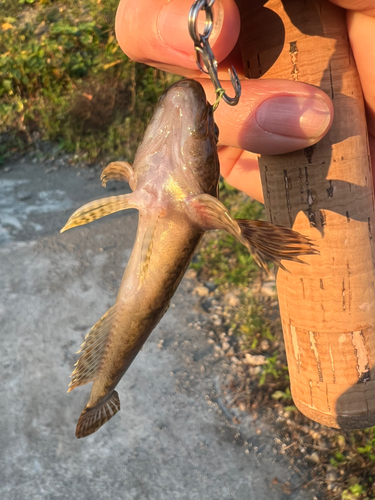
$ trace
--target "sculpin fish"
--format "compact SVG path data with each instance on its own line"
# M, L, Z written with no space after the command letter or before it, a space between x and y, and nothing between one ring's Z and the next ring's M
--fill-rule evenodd
M90 398L77 423L76 435L79 439L95 432L120 410L119 396L115 388L148 337L168 308L170 301L190 262L194 252L205 231L219 229L227 231L245 245L261 266L266 258L282 266L282 259L298 261L298 256L317 253L309 239L290 229L273 225L267 222L232 218L225 207L218 199L219 163L217 149L218 130L214 122L212 106L207 102L202 86L194 80L182 80L170 87L160 98L132 166L125 162L114 162L105 167L101 178L104 185L109 180L127 180L133 193L110 197L88 203L74 213L61 231L88 223L112 213L131 208L140 210L137 235L130 259L124 274L115 304L107 312L93 327L82 344L81 355L72 374L69 391L88 382L93 382Z

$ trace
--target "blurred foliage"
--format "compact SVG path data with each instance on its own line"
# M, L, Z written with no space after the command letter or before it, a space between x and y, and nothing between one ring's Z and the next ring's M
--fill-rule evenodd
M335 436L332 449L330 455L330 463L338 472L344 487L342 494L342 500L371 500L375 499L375 427L362 430L358 430Z
M0 0L0 138L0 155L6 156L12 151L21 149L31 143L36 132L36 137L60 143L65 150L85 154L86 159L92 161L110 152L131 159L142 136L148 119L151 115L157 98L176 78L149 67L132 62L123 54L116 41L114 31L114 19L118 0L62 0L58 2L47 0Z

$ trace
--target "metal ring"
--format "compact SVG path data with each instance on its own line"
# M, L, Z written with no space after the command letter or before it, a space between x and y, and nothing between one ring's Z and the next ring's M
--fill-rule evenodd
M201 44L202 40L208 39L211 34L213 27L213 17L212 6L215 0L196 0L196 1L191 8L189 14L188 26L190 35L196 45ZM202 10L204 10L206 14L205 25L203 34L199 33L197 25L199 12Z
M229 71L230 79L235 92L235 97L230 97L223 91L222 86L219 80L217 70L217 62L209 43L209 37L213 28L213 17L212 6L216 0L196 0L189 11L188 27L189 33L194 43L196 54L196 60L198 68L203 72L209 75L215 88L215 92L219 92L220 97L215 105L215 110L221 97L227 104L234 106L238 103L241 93L241 83L233 66ZM206 14L205 25L203 34L200 34L197 28L198 15L201 10L204 10Z

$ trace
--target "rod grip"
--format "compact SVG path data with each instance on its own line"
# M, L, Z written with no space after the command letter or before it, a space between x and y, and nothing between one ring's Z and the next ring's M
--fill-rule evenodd
M326 425L339 428L361 428L375 425L375 283L373 238L375 234L374 211L374 194L364 105L359 78L347 35L345 12L328 1L273 0L259 1L238 0L242 23L240 45L246 76L250 78L272 78L293 79L317 86L329 95L334 104L335 118L330 132L315 146L289 154L272 156L262 155L259 162L266 208L269 220L273 223L291 227L312 239L318 246L321 255L305 258L309 265L286 263L291 274L279 269L277 276L277 287L293 397L296 406L309 418Z

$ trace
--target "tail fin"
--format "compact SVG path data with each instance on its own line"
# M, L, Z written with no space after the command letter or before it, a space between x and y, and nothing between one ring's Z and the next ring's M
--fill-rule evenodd
M298 257L306 255L319 254L319 252L308 238L289 228L272 224L264 221L254 221L242 219L235 219L240 227L242 234L248 243L255 261L267 270L265 259L270 260L286 271L285 267L281 264L281 260L288 260L303 263Z
M120 409L120 400L117 391L113 391L111 397L104 402L92 408L86 407L82 412L77 424L76 431L76 437L79 438L85 437L95 432L104 424L112 418Z

